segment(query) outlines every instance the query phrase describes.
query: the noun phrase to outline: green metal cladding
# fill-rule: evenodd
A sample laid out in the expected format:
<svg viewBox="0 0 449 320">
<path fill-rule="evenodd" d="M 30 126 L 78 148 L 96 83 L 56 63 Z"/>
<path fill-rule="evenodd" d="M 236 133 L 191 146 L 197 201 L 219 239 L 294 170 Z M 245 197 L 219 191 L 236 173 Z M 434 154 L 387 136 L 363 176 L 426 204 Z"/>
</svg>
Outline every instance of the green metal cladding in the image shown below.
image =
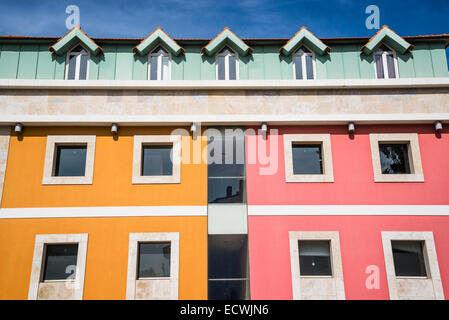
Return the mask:
<svg viewBox="0 0 449 320">
<path fill-rule="evenodd" d="M 60 40 L 47 38 L 0 37 L 0 79 L 64 79 L 66 52 L 81 42 L 90 51 L 88 80 L 148 80 L 148 53 L 160 43 L 171 52 L 171 80 L 216 80 L 215 54 L 225 43 L 239 53 L 239 80 L 290 80 L 294 78 L 292 59 L 292 53 L 303 43 L 316 53 L 316 79 L 375 79 L 375 71 L 372 53 L 383 41 L 396 51 L 399 74 L 400 78 L 449 77 L 445 48 L 449 40 L 449 36 L 410 37 L 406 40 L 387 28 L 383 28 L 370 41 L 362 38 L 328 39 L 318 39 L 306 29 L 302 29 L 289 41 L 283 39 L 259 40 L 253 39 L 241 40 L 227 28 L 211 41 L 207 40 L 173 40 L 159 28 L 143 41 L 128 39 L 119 40 L 109 39 L 91 39 L 79 29 L 75 28 Z"/>
</svg>

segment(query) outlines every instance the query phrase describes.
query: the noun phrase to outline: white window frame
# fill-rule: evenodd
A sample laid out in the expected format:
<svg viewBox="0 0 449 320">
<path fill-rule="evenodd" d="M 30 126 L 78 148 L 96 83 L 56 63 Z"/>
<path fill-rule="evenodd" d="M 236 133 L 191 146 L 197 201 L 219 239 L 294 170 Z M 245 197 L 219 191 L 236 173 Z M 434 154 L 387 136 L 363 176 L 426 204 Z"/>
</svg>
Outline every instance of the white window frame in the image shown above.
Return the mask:
<svg viewBox="0 0 449 320">
<path fill-rule="evenodd" d="M 180 237 L 179 232 L 167 232 L 163 233 L 129 233 L 129 240 L 128 262 L 127 277 L 126 300 L 132 300 L 136 299 L 173 300 L 178 299 L 179 275 L 179 241 Z M 170 242 L 170 277 L 159 277 L 138 279 L 138 271 L 137 267 L 139 255 L 138 247 L 139 243 L 148 243 L 151 242 Z M 157 287 L 158 290 L 150 290 L 154 296 L 145 295 L 145 287 Z M 168 296 L 166 290 L 169 290 Z"/>
<path fill-rule="evenodd" d="M 400 134 L 393 133 L 391 134 L 369 134 L 373 169 L 374 181 L 377 182 L 424 182 L 424 178 L 421 159 L 418 136 L 416 133 Z M 380 158 L 379 144 L 383 143 L 408 143 L 408 158 L 411 174 L 382 174 Z"/>
<path fill-rule="evenodd" d="M 230 80 L 229 77 L 229 56 L 235 55 L 236 61 L 236 79 L 234 80 L 239 80 L 239 58 L 238 53 L 229 46 L 228 45 L 224 45 L 218 52 L 216 55 L 215 63 L 216 67 L 216 80 L 220 80 L 218 78 L 218 57 L 223 56 L 225 57 L 224 62 L 225 60 L 225 79 L 220 81 L 226 81 Z M 224 48 L 228 48 L 233 54 L 226 54 L 220 53 Z"/>
<path fill-rule="evenodd" d="M 395 50 L 394 50 L 389 46 L 383 43 L 382 42 L 381 46 L 384 45 L 390 51 L 382 51 L 380 50 L 380 46 L 374 51 L 373 56 L 374 67 L 375 71 L 376 79 L 398 79 L 399 77 L 398 65 L 397 60 L 397 54 Z M 391 54 L 393 56 L 394 66 L 396 77 L 394 78 L 390 78 L 389 76 L 387 58 L 386 56 Z M 379 78 L 377 73 L 376 60 L 376 55 L 381 55 L 382 57 L 382 64 L 384 72 L 384 78 Z"/>
<path fill-rule="evenodd" d="M 345 300 L 345 295 L 343 275 L 339 234 L 339 231 L 289 231 L 289 238 L 290 256 L 292 279 L 293 300 L 311 299 L 322 299 Z M 300 274 L 299 251 L 298 241 L 329 241 L 332 276 L 303 276 Z"/>
<path fill-rule="evenodd" d="M 40 286 L 46 287 L 49 286 L 58 288 L 60 297 L 54 296 L 40 298 L 59 299 L 63 299 L 68 296 L 75 300 L 82 300 L 83 296 L 84 282 L 87 252 L 88 234 L 51 234 L 41 235 L 37 234 L 35 240 L 35 245 L 33 257 L 28 298 L 30 300 L 35 300 L 39 299 L 39 291 Z M 78 244 L 78 248 L 76 270 L 76 275 L 74 279 L 66 280 L 51 280 L 43 282 L 42 280 L 43 276 L 45 259 L 45 246 L 53 244 Z"/>
<path fill-rule="evenodd" d="M 316 54 L 305 45 L 303 44 L 298 48 L 292 56 L 293 74 L 293 79 L 301 81 L 302 80 L 315 80 L 316 78 Z M 307 79 L 306 58 L 306 56 L 311 56 L 312 58 L 313 64 L 312 62 L 313 68 L 313 79 Z M 301 58 L 302 70 L 302 74 L 303 78 L 301 79 L 296 79 L 296 68 L 295 57 L 299 57 Z M 298 50 L 302 48 L 300 47 L 305 47 L 306 49 L 310 51 L 310 53 L 308 53 L 298 54 Z"/>
<path fill-rule="evenodd" d="M 285 172 L 286 182 L 334 182 L 332 155 L 330 134 L 283 134 L 284 146 Z M 313 144 L 321 144 L 323 174 L 294 174 L 293 157 L 293 152 L 292 148 L 294 143 Z"/>
<path fill-rule="evenodd" d="M 432 231 L 382 231 L 381 233 L 385 263 L 390 299 L 394 300 L 407 299 L 427 299 L 444 300 L 444 295 L 439 268 L 434 239 Z M 427 277 L 412 277 L 396 276 L 392 248 L 392 241 L 421 241 L 423 244 L 423 253 L 425 261 Z"/>
<path fill-rule="evenodd" d="M 72 80 L 79 80 L 81 57 L 83 55 L 87 55 L 88 59 L 87 60 L 86 80 L 90 79 L 89 78 L 90 53 L 90 51 L 85 48 L 81 43 L 79 43 L 76 45 L 67 53 L 66 58 L 65 76 L 65 80 L 68 80 L 68 74 L 70 57 L 73 56 L 77 56 L 76 58 L 75 79 Z M 74 52 L 72 51 L 78 47 L 79 46 L 81 46 L 86 52 L 87 53 Z"/>
<path fill-rule="evenodd" d="M 132 178 L 132 184 L 157 184 L 161 183 L 164 184 L 169 183 L 173 184 L 181 182 L 181 135 L 136 135 L 134 138 L 133 157 Z M 141 175 L 142 163 L 142 147 L 145 145 L 167 145 L 172 143 L 172 163 L 173 167 L 171 176 L 166 175 L 146 176 Z"/>
<path fill-rule="evenodd" d="M 42 184 L 46 185 L 71 184 L 79 185 L 86 184 L 93 184 L 93 178 L 96 137 L 95 135 L 62 135 L 58 136 L 54 135 L 47 136 L 47 141 L 44 165 L 43 179 Z M 54 176 L 54 174 L 56 163 L 56 150 L 57 146 L 83 145 L 82 144 L 87 145 L 86 155 L 85 174 L 84 176 L 76 176 L 72 177 L 68 176 Z"/>
<path fill-rule="evenodd" d="M 165 46 L 159 45 L 148 55 L 148 80 L 156 81 L 167 80 L 171 80 L 171 52 L 164 47 Z M 154 57 L 155 55 L 158 59 L 157 60 L 157 79 L 154 80 L 150 79 L 151 75 L 151 57 Z M 168 59 L 168 75 L 167 79 L 162 79 L 162 57 L 167 55 Z M 166 54 L 159 54 L 155 52 L 159 49 L 159 48 L 160 47 L 168 53 Z"/>
</svg>

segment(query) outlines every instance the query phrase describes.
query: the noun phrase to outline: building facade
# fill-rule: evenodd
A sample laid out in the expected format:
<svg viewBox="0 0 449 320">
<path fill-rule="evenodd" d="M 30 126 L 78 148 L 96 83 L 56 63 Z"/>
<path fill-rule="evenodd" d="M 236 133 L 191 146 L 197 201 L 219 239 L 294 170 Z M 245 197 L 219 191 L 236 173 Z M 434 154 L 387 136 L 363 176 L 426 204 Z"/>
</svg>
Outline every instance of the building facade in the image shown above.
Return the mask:
<svg viewBox="0 0 449 320">
<path fill-rule="evenodd" d="M 449 74 L 445 50 L 449 42 L 449 35 L 400 36 L 385 26 L 371 38 L 339 38 L 319 39 L 303 26 L 291 39 L 241 39 L 227 28 L 212 39 L 173 39 L 159 27 L 145 39 L 119 39 L 91 38 L 77 26 L 61 38 L 0 36 L 0 299 L 447 299 L 449 295 L 449 134 Z"/>
</svg>

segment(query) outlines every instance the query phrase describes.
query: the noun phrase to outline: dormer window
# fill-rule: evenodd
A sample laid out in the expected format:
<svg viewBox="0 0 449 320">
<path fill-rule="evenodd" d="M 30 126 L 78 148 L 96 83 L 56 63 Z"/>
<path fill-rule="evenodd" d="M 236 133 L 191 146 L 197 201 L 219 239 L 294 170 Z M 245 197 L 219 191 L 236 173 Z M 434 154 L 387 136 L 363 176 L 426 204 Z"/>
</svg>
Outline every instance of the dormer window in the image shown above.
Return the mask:
<svg viewBox="0 0 449 320">
<path fill-rule="evenodd" d="M 170 54 L 163 47 L 159 46 L 149 54 L 149 63 L 148 76 L 149 80 L 170 80 Z"/>
<path fill-rule="evenodd" d="M 66 73 L 65 80 L 86 80 L 88 75 L 88 69 L 89 53 L 83 46 L 79 45 L 67 53 L 66 69 Z"/>
<path fill-rule="evenodd" d="M 216 56 L 216 70 L 217 80 L 237 80 L 238 70 L 238 62 L 237 64 L 238 56 L 234 51 L 228 47 L 224 47 Z"/>
<path fill-rule="evenodd" d="M 377 79 L 391 79 L 398 78 L 398 72 L 396 56 L 396 52 L 385 45 L 381 45 L 374 53 L 375 69 Z"/>
<path fill-rule="evenodd" d="M 295 79 L 300 80 L 311 80 L 315 79 L 315 73 L 316 75 L 315 66 L 315 56 L 313 52 L 304 46 L 302 46 L 293 54 L 293 60 Z"/>
</svg>

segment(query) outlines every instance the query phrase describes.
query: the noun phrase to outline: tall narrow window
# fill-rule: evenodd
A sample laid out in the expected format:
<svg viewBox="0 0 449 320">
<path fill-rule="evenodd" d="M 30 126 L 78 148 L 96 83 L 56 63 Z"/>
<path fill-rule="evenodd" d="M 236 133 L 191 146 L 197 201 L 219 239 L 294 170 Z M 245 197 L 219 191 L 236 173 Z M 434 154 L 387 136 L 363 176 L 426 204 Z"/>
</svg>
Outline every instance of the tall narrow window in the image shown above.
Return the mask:
<svg viewBox="0 0 449 320">
<path fill-rule="evenodd" d="M 217 54 L 216 60 L 216 64 L 217 80 L 236 80 L 238 72 L 237 54 L 229 48 L 227 46 Z"/>
<path fill-rule="evenodd" d="M 80 45 L 77 46 L 67 54 L 66 69 L 66 80 L 86 80 L 88 72 L 88 65 L 89 55 L 86 49 Z"/>
<path fill-rule="evenodd" d="M 149 71 L 148 69 L 149 80 L 170 80 L 170 54 L 163 48 L 159 46 L 159 47 L 154 50 L 149 56 Z"/>
<path fill-rule="evenodd" d="M 391 49 L 384 45 L 381 45 L 374 54 L 375 67 L 377 79 L 393 79 L 398 77 L 397 66 L 396 56 L 395 52 Z"/>
<path fill-rule="evenodd" d="M 315 79 L 315 57 L 312 51 L 311 51 L 304 46 L 301 46 L 295 53 L 293 56 L 293 62 L 295 75 L 295 79 L 300 80 L 306 79 L 309 80 Z"/>
</svg>

